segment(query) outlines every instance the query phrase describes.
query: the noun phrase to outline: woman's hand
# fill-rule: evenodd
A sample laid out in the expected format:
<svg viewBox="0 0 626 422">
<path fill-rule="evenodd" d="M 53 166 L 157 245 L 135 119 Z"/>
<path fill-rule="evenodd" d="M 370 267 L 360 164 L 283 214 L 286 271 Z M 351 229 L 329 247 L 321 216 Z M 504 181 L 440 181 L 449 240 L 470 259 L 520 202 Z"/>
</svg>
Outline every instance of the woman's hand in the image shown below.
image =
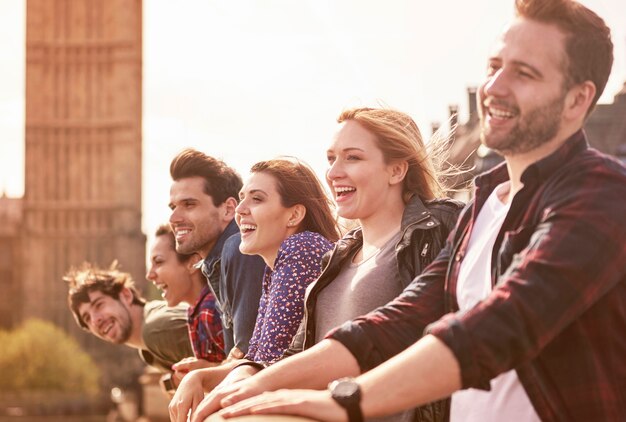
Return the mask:
<svg viewBox="0 0 626 422">
<path fill-rule="evenodd" d="M 333 422 L 344 422 L 348 420 L 347 413 L 336 401 L 332 399 L 330 392 L 326 390 L 319 391 L 315 390 L 280 390 L 273 392 L 267 392 L 257 396 L 242 401 L 226 408 L 219 412 L 220 416 L 228 418 L 244 415 L 255 414 L 264 414 L 275 415 L 279 414 L 294 415 L 311 418 L 317 420 Z"/>
<path fill-rule="evenodd" d="M 203 378 L 203 371 L 192 371 L 185 376 L 180 383 L 175 393 L 168 406 L 171 422 L 187 422 L 187 418 L 190 411 L 193 413 L 197 406 L 204 399 Z"/>
<path fill-rule="evenodd" d="M 238 367 L 231 371 L 227 377 L 205 397 L 192 414 L 191 422 L 201 422 L 207 417 L 220 409 L 224 406 L 249 397 L 252 397 L 261 393 L 265 390 L 252 375 L 259 371 L 255 368 L 247 365 Z"/>
</svg>

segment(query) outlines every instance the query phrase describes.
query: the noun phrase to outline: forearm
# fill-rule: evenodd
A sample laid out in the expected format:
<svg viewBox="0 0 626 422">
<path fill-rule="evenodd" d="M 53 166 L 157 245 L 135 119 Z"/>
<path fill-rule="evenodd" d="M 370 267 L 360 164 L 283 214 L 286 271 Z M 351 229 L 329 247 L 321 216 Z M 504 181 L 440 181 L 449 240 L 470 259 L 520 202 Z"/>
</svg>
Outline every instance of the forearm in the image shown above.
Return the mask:
<svg viewBox="0 0 626 422">
<path fill-rule="evenodd" d="M 206 393 L 211 391 L 216 386 L 228 375 L 237 364 L 239 362 L 236 360 L 234 361 L 230 361 L 218 366 L 209 368 L 195 370 L 194 372 L 200 373 L 203 391 Z"/>
<path fill-rule="evenodd" d="M 362 390 L 362 409 L 366 417 L 375 417 L 392 414 L 399 411 L 415 407 L 449 396 L 455 391 L 461 388 L 461 381 L 459 365 L 451 350 L 441 341 L 434 336 L 428 335 L 406 350 L 383 364 L 357 378 Z"/>
<path fill-rule="evenodd" d="M 283 388 L 298 388 L 321 389 L 325 388 L 329 382 L 337 378 L 348 376 L 356 376 L 360 373 L 357 361 L 348 350 L 339 342 L 332 340 L 324 340 L 311 348 L 281 361 L 260 372 L 255 377 L 260 384 L 264 386 L 266 391 L 271 391 Z"/>
</svg>

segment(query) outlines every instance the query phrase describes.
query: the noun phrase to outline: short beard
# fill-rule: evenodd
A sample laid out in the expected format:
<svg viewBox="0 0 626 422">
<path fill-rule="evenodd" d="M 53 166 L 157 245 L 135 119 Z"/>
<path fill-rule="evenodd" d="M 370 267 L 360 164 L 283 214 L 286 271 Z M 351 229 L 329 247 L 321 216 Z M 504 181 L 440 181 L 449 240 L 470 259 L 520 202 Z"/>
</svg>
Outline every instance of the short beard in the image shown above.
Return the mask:
<svg viewBox="0 0 626 422">
<path fill-rule="evenodd" d="M 496 145 L 490 145 L 486 141 L 486 135 L 484 127 L 481 127 L 481 142 L 503 156 L 511 156 L 526 153 L 540 147 L 554 138 L 558 132 L 560 127 L 560 120 L 564 105 L 564 100 L 565 94 L 563 93 L 546 105 L 535 108 L 527 113 L 510 132 L 506 138 Z"/>
<path fill-rule="evenodd" d="M 132 332 L 132 320 L 129 309 L 126 309 L 127 317 L 127 321 L 128 323 L 122 327 L 122 331 L 120 336 L 115 343 L 118 344 L 124 344 L 130 339 Z"/>
</svg>

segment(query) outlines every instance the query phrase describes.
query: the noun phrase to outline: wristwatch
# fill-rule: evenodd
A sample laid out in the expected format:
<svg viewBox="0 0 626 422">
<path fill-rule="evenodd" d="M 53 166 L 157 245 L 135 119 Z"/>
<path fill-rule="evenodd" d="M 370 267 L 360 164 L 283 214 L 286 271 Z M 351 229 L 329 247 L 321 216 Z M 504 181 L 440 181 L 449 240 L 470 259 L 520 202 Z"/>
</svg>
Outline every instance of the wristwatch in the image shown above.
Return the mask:
<svg viewBox="0 0 626 422">
<path fill-rule="evenodd" d="M 171 373 L 166 373 L 168 374 L 164 374 L 160 379 L 159 382 L 164 391 L 168 393 L 173 394 L 176 392 L 176 388 L 173 381 Z"/>
<path fill-rule="evenodd" d="M 347 410 L 349 422 L 363 422 L 363 416 L 360 405 L 361 397 L 361 392 L 360 387 L 353 378 L 341 378 L 330 383 L 328 387 L 331 392 L 332 398 L 342 407 Z"/>
</svg>

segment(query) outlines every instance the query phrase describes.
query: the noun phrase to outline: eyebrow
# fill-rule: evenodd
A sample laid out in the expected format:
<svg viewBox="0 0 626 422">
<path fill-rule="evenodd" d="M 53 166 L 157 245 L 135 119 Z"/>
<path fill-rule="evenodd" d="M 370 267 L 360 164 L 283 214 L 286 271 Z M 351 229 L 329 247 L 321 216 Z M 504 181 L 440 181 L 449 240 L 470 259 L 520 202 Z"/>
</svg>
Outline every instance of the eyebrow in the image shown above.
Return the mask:
<svg viewBox="0 0 626 422">
<path fill-rule="evenodd" d="M 260 189 L 251 189 L 249 192 L 249 194 L 261 193 L 265 195 L 267 195 L 268 194 L 264 191 Z"/>
<path fill-rule="evenodd" d="M 88 310 L 89 310 L 95 305 L 104 299 L 102 297 L 98 297 L 92 301 L 88 302 L 89 303 L 85 302 L 88 304 Z M 81 318 L 85 319 L 84 317 L 90 313 L 88 311 L 81 314 Z"/>
<path fill-rule="evenodd" d="M 533 66 L 528 63 L 522 61 L 516 60 L 514 60 L 513 63 L 516 66 L 525 68 L 531 71 L 536 77 L 543 78 L 543 74 L 540 70 Z"/>
<path fill-rule="evenodd" d="M 544 77 L 543 73 L 538 69 L 534 66 L 526 62 L 519 60 L 512 60 L 511 63 L 515 66 L 524 68 L 529 70 L 535 77 L 542 78 Z M 502 58 L 496 56 L 488 58 L 488 64 L 497 63 L 501 65 L 503 61 Z"/>
<path fill-rule="evenodd" d="M 200 201 L 196 198 L 192 197 L 184 197 L 186 198 L 179 199 L 175 201 L 171 201 L 168 205 L 170 208 L 176 204 L 179 203 L 192 202 L 196 202 Z"/>
<path fill-rule="evenodd" d="M 339 152 L 359 151 L 364 152 L 364 150 L 360 148 L 356 147 L 347 147 L 343 149 Z M 327 153 L 334 153 L 334 150 L 329 149 L 328 151 L 327 149 Z"/>
</svg>

